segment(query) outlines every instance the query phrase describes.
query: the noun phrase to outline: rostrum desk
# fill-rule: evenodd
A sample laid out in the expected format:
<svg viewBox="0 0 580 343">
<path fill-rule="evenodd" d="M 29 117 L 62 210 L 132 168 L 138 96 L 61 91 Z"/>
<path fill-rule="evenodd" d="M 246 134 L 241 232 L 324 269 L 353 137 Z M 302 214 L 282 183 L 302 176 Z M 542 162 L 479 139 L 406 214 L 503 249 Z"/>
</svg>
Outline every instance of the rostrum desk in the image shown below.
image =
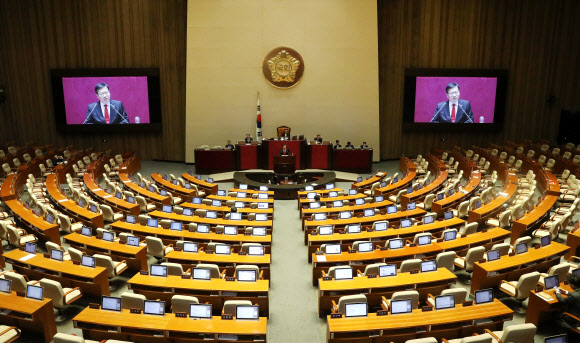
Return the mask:
<svg viewBox="0 0 580 343">
<path fill-rule="evenodd" d="M 0 292 L 0 324 L 17 327 L 23 331 L 30 332 L 43 336 L 44 342 L 47 343 L 51 342 L 53 337 L 57 332 L 52 301 L 51 299 L 45 298 L 41 301 L 18 296 L 13 291 L 9 294 Z"/>
</svg>

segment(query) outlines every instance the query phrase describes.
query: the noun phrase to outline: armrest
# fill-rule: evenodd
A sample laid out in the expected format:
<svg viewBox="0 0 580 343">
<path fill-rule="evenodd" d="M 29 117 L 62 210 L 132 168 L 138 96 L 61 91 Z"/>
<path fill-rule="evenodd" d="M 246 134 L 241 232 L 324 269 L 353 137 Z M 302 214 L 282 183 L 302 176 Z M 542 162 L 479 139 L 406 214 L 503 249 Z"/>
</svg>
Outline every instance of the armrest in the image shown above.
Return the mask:
<svg viewBox="0 0 580 343">
<path fill-rule="evenodd" d="M 562 314 L 562 318 L 563 316 L 567 316 L 572 318 L 579 322 L 580 322 L 580 318 L 577 317 L 567 312 L 565 312 Z"/>
<path fill-rule="evenodd" d="M 260 280 L 263 280 L 263 276 L 264 270 L 260 270 L 260 277 L 259 275 Z"/>
<path fill-rule="evenodd" d="M 405 240 L 406 244 L 411 244 L 414 243 L 408 240 Z"/>
<path fill-rule="evenodd" d="M 580 262 L 580 257 L 575 256 L 571 256 L 568 260 L 568 262 L 571 262 L 576 260 Z"/>
<path fill-rule="evenodd" d="M 220 274 L 220 278 L 224 278 L 225 277 L 226 269 L 224 269 Z"/>
<path fill-rule="evenodd" d="M 376 245 L 376 248 L 379 249 L 382 247 L 380 245 Z"/>
<path fill-rule="evenodd" d="M 115 268 L 124 263 L 126 264 L 126 260 L 123 260 L 119 262 L 115 265 Z"/>
<path fill-rule="evenodd" d="M 357 276 L 364 276 L 364 275 L 361 271 L 357 269 Z"/>
<path fill-rule="evenodd" d="M 325 276 L 326 278 L 327 274 L 324 270 L 321 271 L 324 278 Z"/>
<path fill-rule="evenodd" d="M 338 313 L 338 306 L 334 300 L 332 300 L 332 305 L 331 312 L 334 313 Z"/>
<path fill-rule="evenodd" d="M 428 293 L 427 296 L 427 297 L 432 299 L 435 300 L 435 298 L 432 294 Z"/>
<path fill-rule="evenodd" d="M 500 290 L 503 290 L 501 291 L 511 295 L 512 296 L 516 296 L 518 291 L 517 286 L 505 280 L 501 280 L 500 284 L 499 287 L 500 285 Z M 508 293 L 506 290 L 501 289 L 501 285 L 501 284 L 505 283 L 506 283 L 514 287 L 515 291 L 515 293 L 513 294 Z"/>
<path fill-rule="evenodd" d="M 187 269 L 184 273 L 188 275 L 191 274 L 191 268 Z"/>
<path fill-rule="evenodd" d="M 502 343 L 501 339 L 494 334 L 493 333 L 493 332 L 488 329 L 486 329 L 483 331 L 489 334 L 496 340 L 497 340 L 498 343 Z"/>
<path fill-rule="evenodd" d="M 441 342 L 444 343 L 449 343 L 448 340 L 444 339 L 446 338 L 441 338 Z"/>
<path fill-rule="evenodd" d="M 65 299 L 67 295 L 75 291 L 80 291 L 80 295 L 76 298 L 73 300 L 75 300 L 81 297 L 83 293 L 81 288 L 77 287 L 74 288 L 63 294 L 63 302 L 66 303 Z"/>
<path fill-rule="evenodd" d="M 16 337 L 19 337 L 21 333 L 21 332 L 18 328 L 14 326 L 11 326 L 4 330 L 5 331 L 0 332 L 0 336 L 1 336 L 6 333 L 10 331 L 11 330 L 16 330 L 18 333 Z"/>
</svg>

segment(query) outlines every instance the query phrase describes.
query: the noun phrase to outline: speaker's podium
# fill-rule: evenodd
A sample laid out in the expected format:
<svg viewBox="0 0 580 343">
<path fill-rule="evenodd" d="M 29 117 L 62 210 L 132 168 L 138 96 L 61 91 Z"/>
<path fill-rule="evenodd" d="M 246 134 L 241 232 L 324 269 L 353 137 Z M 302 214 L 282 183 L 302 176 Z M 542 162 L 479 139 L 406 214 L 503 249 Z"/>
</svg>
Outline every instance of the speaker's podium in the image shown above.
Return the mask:
<svg viewBox="0 0 580 343">
<path fill-rule="evenodd" d="M 296 156 L 292 155 L 283 156 L 277 155 L 273 155 L 273 161 L 274 171 L 276 174 L 289 175 L 293 174 L 296 170 Z"/>
</svg>

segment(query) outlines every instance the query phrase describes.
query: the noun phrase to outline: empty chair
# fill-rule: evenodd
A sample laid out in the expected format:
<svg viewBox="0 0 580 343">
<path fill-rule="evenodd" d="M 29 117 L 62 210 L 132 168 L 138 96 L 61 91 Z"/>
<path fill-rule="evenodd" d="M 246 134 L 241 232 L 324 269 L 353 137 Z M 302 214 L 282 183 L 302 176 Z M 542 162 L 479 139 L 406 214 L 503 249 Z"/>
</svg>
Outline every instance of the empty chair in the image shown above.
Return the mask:
<svg viewBox="0 0 580 343">
<path fill-rule="evenodd" d="M 185 274 L 189 275 L 191 270 L 187 270 L 184 274 L 184 271 L 182 265 L 178 263 L 168 262 L 164 262 L 160 264 L 163 265 L 167 267 L 167 275 L 171 275 L 180 276 Z"/>
<path fill-rule="evenodd" d="M 235 275 L 237 275 L 238 270 L 248 270 L 255 271 L 257 278 L 261 280 L 263 279 L 263 272 L 259 270 L 259 267 L 255 265 L 237 265 L 235 268 Z"/>
<path fill-rule="evenodd" d="M 21 333 L 19 329 L 17 327 L 4 325 L 0 325 L 0 342 L 6 343 L 10 343 L 15 341 L 20 337 Z"/>
<path fill-rule="evenodd" d="M 365 295 L 363 294 L 357 294 L 353 295 L 349 295 L 339 297 L 338 305 L 333 299 L 332 302 L 332 312 L 335 313 L 340 313 L 345 314 L 345 313 L 346 304 L 355 303 L 367 303 L 367 299 Z"/>
<path fill-rule="evenodd" d="M 69 217 L 61 213 L 57 213 L 57 218 L 59 219 L 60 229 L 62 231 L 69 233 L 76 232 L 82 229 L 83 224 L 82 222 L 78 222 L 72 223 Z"/>
<path fill-rule="evenodd" d="M 440 295 L 453 295 L 455 300 L 455 305 L 460 304 L 466 301 L 467 297 L 467 290 L 463 288 L 449 288 L 451 289 L 446 289 L 442 291 Z M 429 294 L 427 298 L 427 303 L 431 306 L 435 306 L 435 298 L 433 295 Z"/>
<path fill-rule="evenodd" d="M 43 286 L 43 296 L 47 298 L 52 299 L 53 306 L 57 309 L 59 317 L 61 316 L 63 308 L 77 300 L 82 297 L 82 291 L 79 287 L 73 288 L 63 288 L 59 282 L 50 279 L 42 278 L 39 283 L 42 288 Z M 56 318 L 57 321 L 64 318 Z"/>
<path fill-rule="evenodd" d="M 464 218 L 468 216 L 469 201 L 465 201 L 461 202 L 456 210 L 452 210 L 453 213 L 455 217 L 462 218 Z"/>
<path fill-rule="evenodd" d="M 16 292 L 27 293 L 27 285 L 35 285 L 40 281 L 30 280 L 25 276 L 12 271 L 8 271 L 3 274 L 4 278 L 11 281 L 11 290 Z"/>
<path fill-rule="evenodd" d="M 510 247 L 509 243 L 497 243 L 492 246 L 491 250 L 499 250 L 500 256 L 508 255 L 510 251 L 511 245 Z"/>
<path fill-rule="evenodd" d="M 423 233 L 419 233 L 414 236 L 413 242 L 414 244 L 418 244 L 420 238 L 423 237 L 428 237 L 430 241 L 432 238 L 432 234 L 429 232 L 425 232 Z"/>
<path fill-rule="evenodd" d="M 414 290 L 409 291 L 402 291 L 394 292 L 390 299 L 388 300 L 382 295 L 381 306 L 384 310 L 390 310 L 390 302 L 397 300 L 402 300 L 411 299 L 412 309 L 417 309 L 419 304 L 419 292 Z"/>
<path fill-rule="evenodd" d="M 156 209 L 156 206 L 153 204 L 148 204 L 145 199 L 145 198 L 139 195 L 138 194 L 135 198 L 136 202 L 139 206 L 141 211 L 144 212 L 148 212 L 152 211 Z"/>
<path fill-rule="evenodd" d="M 261 244 L 259 243 L 243 243 L 241 247 L 241 251 L 248 253 L 251 246 L 261 246 Z"/>
<path fill-rule="evenodd" d="M 125 260 L 118 262 L 113 261 L 111 257 L 109 256 L 98 254 L 94 254 L 93 256 L 96 260 L 96 265 L 107 269 L 109 278 L 113 278 L 119 275 L 127 269 L 128 267 Z"/>
<path fill-rule="evenodd" d="M 143 310 L 144 308 L 144 301 L 147 300 L 145 296 L 141 294 L 137 294 L 130 292 L 123 292 L 121 295 L 121 308 L 124 309 L 136 309 Z"/>
<path fill-rule="evenodd" d="M 8 240 L 10 244 L 17 247 L 24 246 L 28 241 L 33 243 L 37 241 L 37 237 L 31 234 L 26 234 L 22 230 L 15 227 L 11 225 L 6 226 L 7 230 Z"/>
<path fill-rule="evenodd" d="M 417 203 L 417 207 L 418 207 L 425 210 L 430 210 L 434 199 L 435 199 L 435 194 L 428 194 L 425 198 L 424 202 L 422 203 Z"/>
<path fill-rule="evenodd" d="M 477 232 L 478 224 L 477 222 L 472 222 L 474 223 L 469 223 L 463 226 L 459 231 L 459 235 L 462 237 L 464 237 L 468 235 L 473 234 Z"/>
<path fill-rule="evenodd" d="M 69 247 L 68 252 L 71 260 L 74 261 L 81 262 L 82 260 L 83 252 L 73 247 Z"/>
<path fill-rule="evenodd" d="M 119 213 L 114 213 L 110 206 L 103 204 L 102 203 L 101 208 L 104 220 L 110 222 L 114 222 L 119 220 L 123 218 L 123 214 Z"/>
<path fill-rule="evenodd" d="M 402 273 L 410 272 L 412 270 L 420 270 L 420 268 L 422 260 L 420 259 L 409 259 L 402 262 L 399 269 L 399 272 Z"/>
<path fill-rule="evenodd" d="M 370 275 L 371 274 L 379 275 L 379 270 L 381 266 L 384 266 L 388 264 L 381 262 L 380 263 L 376 263 L 367 265 L 365 268 L 363 275 L 366 276 Z"/>
<path fill-rule="evenodd" d="M 165 246 L 160 238 L 148 236 L 147 238 L 146 236 L 147 250 L 147 254 L 149 254 L 159 259 L 160 259 L 164 258 L 166 254 L 173 250 L 172 244 Z"/>
<path fill-rule="evenodd" d="M 462 338 L 454 339 L 450 340 L 442 339 L 442 343 L 492 343 L 492 337 L 490 337 L 482 335 L 473 335 L 475 336 L 470 336 Z"/>
<path fill-rule="evenodd" d="M 223 307 L 222 314 L 230 314 L 234 316 L 236 315 L 236 310 L 237 306 L 241 305 L 243 306 L 248 305 L 252 305 L 252 302 L 249 300 L 226 300 Z"/>
<path fill-rule="evenodd" d="M 535 289 L 538 282 L 541 276 L 539 272 L 534 272 L 521 275 L 518 281 L 508 281 L 502 280 L 499 286 L 499 290 L 513 297 L 517 301 L 519 306 L 513 310 L 519 313 L 525 312 L 521 307 L 523 301 L 529 297 L 531 291 Z"/>
<path fill-rule="evenodd" d="M 485 251 L 485 247 L 481 246 L 477 246 L 479 247 L 474 247 L 469 249 L 465 257 L 457 256 L 455 260 L 455 266 L 464 269 L 468 274 L 469 279 L 470 275 L 473 270 L 474 263 L 480 261 L 478 260 L 483 259 Z M 466 280 L 466 284 L 470 284 L 470 280 Z"/>
<path fill-rule="evenodd" d="M 49 255 L 53 252 L 51 251 L 54 250 L 63 251 L 63 260 L 69 260 L 71 259 L 69 254 L 59 245 L 53 242 L 49 241 L 48 240 L 45 244 L 47 251 Z"/>
<path fill-rule="evenodd" d="M 455 264 L 454 264 L 456 256 L 455 252 L 453 251 L 446 251 L 448 252 L 443 252 L 438 254 L 436 258 L 436 262 L 437 268 L 447 268 L 449 271 L 453 272 L 455 268 Z"/>
<path fill-rule="evenodd" d="M 550 158 L 546 164 L 547 165 L 543 168 L 547 170 L 552 170 L 555 164 L 555 160 L 551 158 Z"/>
<path fill-rule="evenodd" d="M 171 299 L 171 311 L 174 313 L 189 313 L 191 304 L 199 304 L 199 301 L 197 297 L 192 296 L 178 295 L 174 295 Z"/>
<path fill-rule="evenodd" d="M 533 342 L 537 329 L 535 325 L 530 323 L 524 324 L 519 324 L 507 326 L 503 331 L 495 331 L 493 332 L 485 328 L 486 333 L 480 336 L 492 337 L 492 343 L 508 342 L 519 343 L 526 343 Z"/>
<path fill-rule="evenodd" d="M 224 269 L 221 273 L 217 264 L 207 264 L 201 263 L 196 265 L 196 268 L 205 268 L 210 270 L 210 277 L 213 278 L 225 278 L 225 274 L 226 270 Z"/>
<path fill-rule="evenodd" d="M 171 204 L 175 205 L 180 203 L 183 202 L 182 198 L 180 197 L 174 197 L 172 193 L 168 192 L 167 191 L 167 195 L 170 199 Z"/>
<path fill-rule="evenodd" d="M 380 182 L 374 182 L 371 186 L 370 190 L 368 190 L 364 191 L 364 194 L 369 196 L 373 196 L 375 192 L 376 189 L 380 187 Z"/>
<path fill-rule="evenodd" d="M 400 201 L 400 197 L 405 194 L 407 194 L 407 190 L 405 189 L 398 191 L 397 195 L 392 195 L 388 197 L 388 201 L 389 200 L 393 202 L 398 204 Z"/>
<path fill-rule="evenodd" d="M 508 209 L 508 210 L 501 212 L 497 218 L 491 218 L 486 221 L 486 224 L 489 226 L 504 228 L 510 225 L 511 210 Z"/>
<path fill-rule="evenodd" d="M 570 269 L 570 264 L 564 262 L 553 266 L 549 269 L 548 273 L 540 273 L 540 277 L 538 283 L 544 285 L 544 281 L 545 277 L 556 275 L 558 276 L 558 279 L 561 283 L 565 280 L 568 273 Z"/>
</svg>

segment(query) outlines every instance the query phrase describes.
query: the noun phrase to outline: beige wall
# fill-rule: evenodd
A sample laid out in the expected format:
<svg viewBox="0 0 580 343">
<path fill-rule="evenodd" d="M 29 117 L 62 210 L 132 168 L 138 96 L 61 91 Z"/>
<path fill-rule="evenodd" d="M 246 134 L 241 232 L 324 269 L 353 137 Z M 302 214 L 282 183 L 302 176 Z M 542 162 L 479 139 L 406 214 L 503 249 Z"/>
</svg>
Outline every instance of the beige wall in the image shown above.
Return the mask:
<svg viewBox="0 0 580 343">
<path fill-rule="evenodd" d="M 340 139 L 343 145 L 349 140 L 358 146 L 365 139 L 374 149 L 374 160 L 379 159 L 379 104 L 377 16 L 377 0 L 189 0 L 187 18 L 186 121 L 186 162 L 194 162 L 194 149 L 202 144 L 223 145 L 228 138 L 235 142 L 247 133 L 255 137 L 256 95 L 260 92 L 264 138 L 274 136 L 278 125 L 290 125 L 293 134 L 304 134 L 310 138 L 319 133 L 326 139 Z M 262 73 L 262 60 L 268 52 L 279 46 L 290 46 L 303 56 L 305 67 L 304 76 L 298 85 L 288 90 L 277 89 L 268 84 Z"/>
</svg>

